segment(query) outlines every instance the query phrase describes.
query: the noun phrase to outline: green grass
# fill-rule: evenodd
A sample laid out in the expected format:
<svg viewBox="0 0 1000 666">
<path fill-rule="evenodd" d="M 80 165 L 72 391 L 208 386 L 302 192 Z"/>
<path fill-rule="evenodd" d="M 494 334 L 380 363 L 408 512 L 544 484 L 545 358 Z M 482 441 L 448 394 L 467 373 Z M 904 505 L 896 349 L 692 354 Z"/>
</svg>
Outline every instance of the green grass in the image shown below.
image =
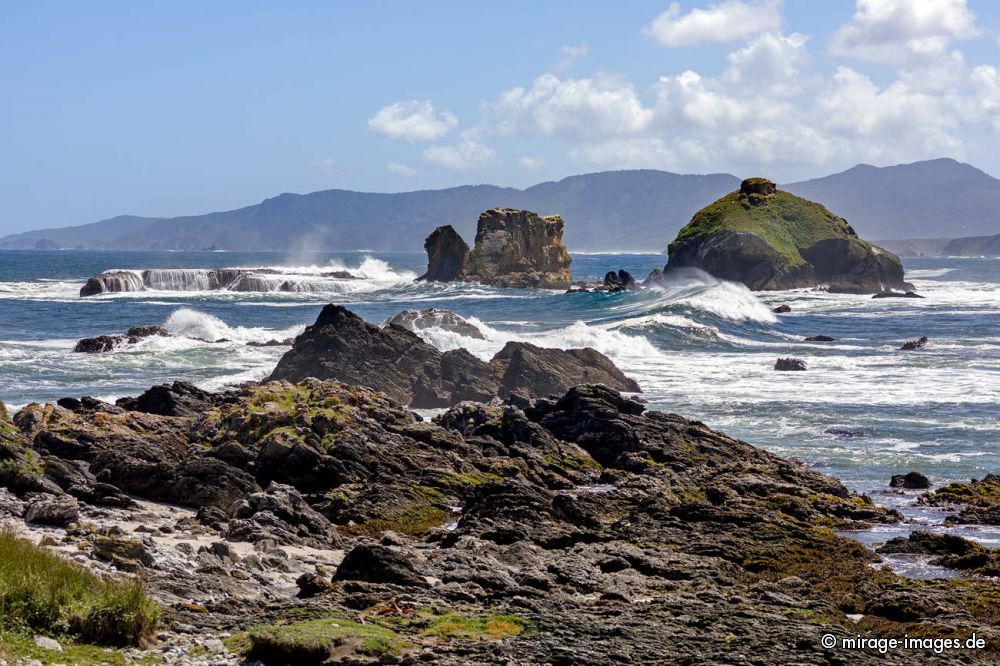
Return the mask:
<svg viewBox="0 0 1000 666">
<path fill-rule="evenodd" d="M 227 638 L 224 642 L 229 652 L 250 658 L 282 663 L 315 664 L 323 662 L 333 654 L 338 657 L 361 655 L 373 657 L 396 656 L 421 645 L 460 642 L 497 640 L 521 635 L 528 630 L 529 622 L 516 615 L 459 613 L 425 606 L 408 615 L 389 615 L 373 614 L 363 623 L 332 617 L 260 627 Z"/>
<path fill-rule="evenodd" d="M 156 654 L 150 653 L 146 655 L 137 662 L 133 660 L 127 660 L 123 653 L 114 649 L 78 643 L 60 638 L 61 652 L 46 649 L 36 646 L 32 636 L 24 633 L 0 633 L 0 658 L 11 664 L 34 659 L 46 666 L 52 665 L 95 666 L 127 666 L 137 663 L 141 666 L 152 666 L 164 663 Z"/>
<path fill-rule="evenodd" d="M 250 659 L 281 660 L 285 663 L 319 663 L 327 659 L 332 649 L 342 648 L 346 655 L 353 653 L 376 657 L 401 653 L 406 646 L 406 642 L 390 629 L 374 624 L 363 624 L 339 618 L 325 618 L 291 624 L 258 627 L 250 630 L 246 635 L 249 642 L 247 653 Z M 239 647 L 240 642 L 231 640 L 228 645 Z"/>
<path fill-rule="evenodd" d="M 72 636 L 84 641 L 106 645 L 139 645 L 153 632 L 159 620 L 159 609 L 146 595 L 143 583 L 136 579 L 122 579 L 98 576 L 79 565 L 15 535 L 10 530 L 0 531 L 0 632 L 34 632 L 58 636 Z"/>
<path fill-rule="evenodd" d="M 493 640 L 520 635 L 527 626 L 527 621 L 515 615 L 466 615 L 454 613 L 448 613 L 432 619 L 421 635 L 448 640 L 452 639 L 471 640 Z"/>
<path fill-rule="evenodd" d="M 737 192 L 728 194 L 697 212 L 692 219 L 679 233 L 674 243 L 681 243 L 712 235 L 726 230 L 753 233 L 761 237 L 793 265 L 799 265 L 807 262 L 799 252 L 822 240 L 838 238 L 851 238 L 866 245 L 867 243 L 849 234 L 847 222 L 819 204 L 780 190 L 767 198 L 767 204 L 763 206 L 752 206 Z"/>
</svg>

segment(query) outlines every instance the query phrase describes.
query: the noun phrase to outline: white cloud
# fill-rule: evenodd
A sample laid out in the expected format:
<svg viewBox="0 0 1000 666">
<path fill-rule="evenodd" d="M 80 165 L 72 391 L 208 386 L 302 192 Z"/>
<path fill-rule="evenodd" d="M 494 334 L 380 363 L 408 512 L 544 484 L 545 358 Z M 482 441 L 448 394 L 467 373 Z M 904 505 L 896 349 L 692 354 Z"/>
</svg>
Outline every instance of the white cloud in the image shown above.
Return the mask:
<svg viewBox="0 0 1000 666">
<path fill-rule="evenodd" d="M 740 0 L 727 0 L 704 9 L 694 9 L 682 15 L 680 3 L 674 2 L 649 25 L 644 28 L 643 33 L 663 46 L 672 47 L 685 46 L 706 42 L 726 43 L 740 41 L 761 33 L 778 31 L 782 25 L 781 0 L 765 0 L 758 2 L 744 2 Z"/>
<path fill-rule="evenodd" d="M 530 89 L 516 87 L 501 94 L 497 100 L 485 106 L 486 120 L 493 132 L 503 134 L 542 134 L 584 139 L 635 134 L 647 128 L 652 120 L 653 112 L 644 107 L 631 84 L 609 77 L 561 80 L 553 74 L 545 74 L 535 79 Z"/>
<path fill-rule="evenodd" d="M 423 155 L 425 160 L 432 165 L 459 171 L 467 171 L 490 164 L 495 160 L 495 151 L 482 143 L 472 140 L 463 140 L 451 146 L 431 146 L 424 150 Z"/>
<path fill-rule="evenodd" d="M 856 11 L 851 20 L 836 31 L 831 42 L 831 51 L 836 55 L 900 66 L 912 66 L 938 58 L 946 53 L 952 42 L 977 36 L 979 32 L 974 14 L 967 8 L 965 0 L 857 0 Z"/>
<path fill-rule="evenodd" d="M 585 144 L 572 150 L 569 156 L 582 162 L 607 168 L 623 169 L 628 168 L 653 168 L 662 169 L 669 168 L 675 164 L 675 155 L 662 138 L 643 138 L 613 139 L 602 142 Z"/>
<path fill-rule="evenodd" d="M 964 151 L 961 141 L 954 135 L 960 101 L 947 96 L 930 94 L 911 88 L 901 80 L 880 88 L 867 76 L 847 67 L 839 67 L 828 89 L 819 100 L 821 130 L 833 140 L 844 144 L 845 151 L 856 160 L 878 161 L 918 159 L 942 156 L 961 156 Z"/>
<path fill-rule="evenodd" d="M 728 56 L 729 64 L 726 75 L 732 81 L 741 83 L 752 82 L 775 83 L 786 86 L 793 90 L 797 89 L 796 80 L 801 70 L 808 62 L 806 47 L 809 37 L 798 33 L 787 35 L 768 33 L 759 36 L 744 47 L 733 52 Z"/>
<path fill-rule="evenodd" d="M 570 69 L 576 64 L 585 58 L 589 52 L 589 45 L 585 43 L 577 45 L 568 45 L 562 46 L 560 50 L 562 57 L 552 67 L 552 72 L 563 72 Z"/>
<path fill-rule="evenodd" d="M 368 127 L 374 131 L 396 139 L 400 139 L 410 142 L 436 140 L 448 134 L 458 123 L 457 117 L 447 111 L 437 112 L 430 100 L 409 100 L 394 103 L 379 110 L 368 122 Z"/>
<path fill-rule="evenodd" d="M 543 167 L 545 162 L 543 157 L 535 155 L 524 155 L 519 158 L 517 162 L 519 168 L 531 171 L 535 171 Z"/>
<path fill-rule="evenodd" d="M 390 162 L 385 166 L 388 171 L 397 175 L 409 177 L 417 174 L 417 170 L 407 164 L 396 162 Z"/>
<path fill-rule="evenodd" d="M 981 65 L 973 69 L 971 73 L 971 82 L 974 93 L 975 104 L 965 107 L 966 117 L 973 122 L 989 126 L 995 133 L 1000 133 L 1000 68 L 992 65 Z"/>
</svg>

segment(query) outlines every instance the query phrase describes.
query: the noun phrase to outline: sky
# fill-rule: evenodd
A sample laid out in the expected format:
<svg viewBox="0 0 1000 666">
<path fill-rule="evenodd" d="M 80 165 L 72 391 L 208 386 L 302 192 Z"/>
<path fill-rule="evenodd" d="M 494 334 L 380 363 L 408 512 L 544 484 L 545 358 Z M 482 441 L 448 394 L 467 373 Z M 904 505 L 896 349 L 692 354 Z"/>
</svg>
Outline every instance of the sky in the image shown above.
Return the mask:
<svg viewBox="0 0 1000 666">
<path fill-rule="evenodd" d="M 114 1 L 0 0 L 0 233 L 81 224 L 123 214 L 171 216 L 237 208 L 283 193 L 336 188 L 388 192 L 484 183 L 522 187 L 579 173 L 628 168 L 653 168 L 685 173 L 764 175 L 783 183 L 832 173 L 860 163 L 887 165 L 950 156 L 1000 176 L 1000 3 L 989 0 L 729 0 L 710 2 L 630 0 L 380 1 Z"/>
</svg>

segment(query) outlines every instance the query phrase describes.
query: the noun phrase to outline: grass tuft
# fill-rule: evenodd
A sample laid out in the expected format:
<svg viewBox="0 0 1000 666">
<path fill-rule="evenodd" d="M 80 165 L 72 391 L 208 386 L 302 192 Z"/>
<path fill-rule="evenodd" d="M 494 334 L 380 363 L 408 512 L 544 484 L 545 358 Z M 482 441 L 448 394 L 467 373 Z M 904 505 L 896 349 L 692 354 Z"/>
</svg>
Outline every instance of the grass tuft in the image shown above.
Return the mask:
<svg viewBox="0 0 1000 666">
<path fill-rule="evenodd" d="M 147 596 L 141 580 L 102 577 L 73 562 L 19 537 L 10 530 L 2 530 L 0 534 L 0 631 L 27 632 L 75 636 L 84 641 L 107 645 L 132 646 L 141 644 L 156 628 L 160 610 Z"/>
</svg>

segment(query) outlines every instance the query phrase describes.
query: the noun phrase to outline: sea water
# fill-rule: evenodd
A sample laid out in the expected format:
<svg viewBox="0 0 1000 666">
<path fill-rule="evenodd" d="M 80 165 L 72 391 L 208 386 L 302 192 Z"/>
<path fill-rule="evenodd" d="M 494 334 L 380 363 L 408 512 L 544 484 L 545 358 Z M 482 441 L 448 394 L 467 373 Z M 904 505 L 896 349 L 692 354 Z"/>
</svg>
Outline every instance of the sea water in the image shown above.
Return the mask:
<svg viewBox="0 0 1000 666">
<path fill-rule="evenodd" d="M 289 257 L 278 253 L 0 251 L 0 398 L 13 408 L 66 396 L 90 395 L 107 400 L 138 393 L 156 383 L 185 379 L 210 390 L 265 377 L 288 347 L 250 347 L 248 341 L 280 340 L 300 333 L 326 303 L 340 303 L 376 324 L 407 308 L 443 307 L 469 319 L 484 332 L 484 340 L 433 329 L 421 333 L 441 350 L 463 347 L 487 360 L 510 339 L 551 347 L 592 347 L 606 354 L 641 385 L 650 408 L 679 413 L 834 476 L 882 504 L 901 508 L 910 520 L 938 528 L 944 513 L 915 506 L 916 493 L 891 493 L 887 487 L 890 475 L 915 469 L 926 473 L 936 485 L 1000 471 L 1000 258 L 905 258 L 906 275 L 925 299 L 885 299 L 802 290 L 754 293 L 741 286 L 693 274 L 659 289 L 617 293 L 498 289 L 478 285 L 417 283 L 413 280 L 426 267 L 423 253 L 350 252 Z M 78 291 L 88 277 L 107 270 L 231 268 L 270 268 L 276 285 L 289 278 L 302 286 L 295 292 L 206 291 L 200 282 L 165 272 L 164 289 L 81 298 Z M 599 281 L 607 270 L 626 269 L 640 279 L 666 260 L 657 254 L 573 254 L 574 279 Z M 104 355 L 71 353 L 78 338 L 123 332 L 132 325 L 163 324 L 173 337 L 154 337 Z M 774 360 L 785 355 L 805 359 L 807 372 L 774 372 Z M 873 531 L 861 537 L 873 543 L 913 528 L 908 524 Z M 992 545 L 1000 545 L 997 531 L 969 527 L 963 534 Z M 903 342 L 927 335 L 930 344 L 917 352 L 899 351 Z M 335 270 L 346 270 L 361 279 L 320 277 Z M 823 334 L 836 338 L 835 342 L 805 342 L 804 337 Z M 773 307 L 788 304 L 792 313 L 775 315 Z"/>
</svg>

